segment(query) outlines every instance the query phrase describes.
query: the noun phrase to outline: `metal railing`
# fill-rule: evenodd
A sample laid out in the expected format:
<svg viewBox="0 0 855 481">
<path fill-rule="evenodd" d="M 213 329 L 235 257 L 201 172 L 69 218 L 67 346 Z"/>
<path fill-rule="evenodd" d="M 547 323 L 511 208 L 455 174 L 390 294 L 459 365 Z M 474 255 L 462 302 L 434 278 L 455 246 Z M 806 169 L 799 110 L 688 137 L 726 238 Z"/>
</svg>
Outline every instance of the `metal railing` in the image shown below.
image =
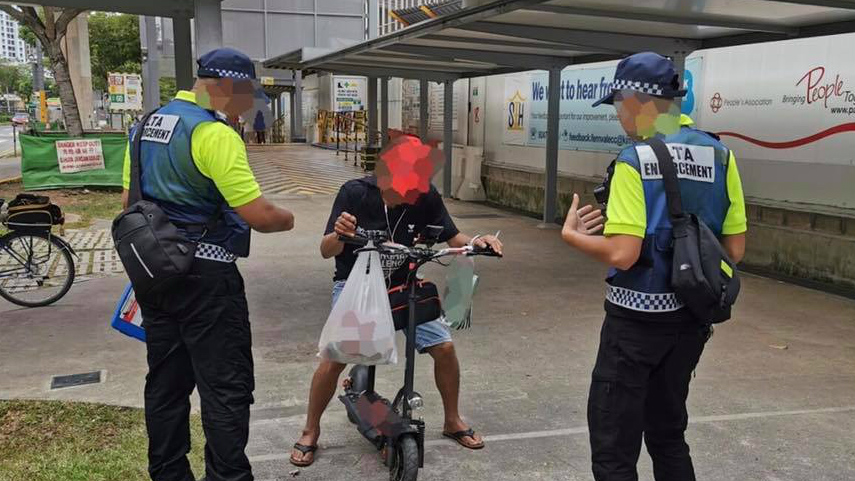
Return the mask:
<svg viewBox="0 0 855 481">
<path fill-rule="evenodd" d="M 345 162 L 349 161 L 349 155 L 353 153 L 354 166 L 358 165 L 361 151 L 364 155 L 366 148 L 378 148 L 383 142 L 384 135 L 382 131 L 370 128 L 366 120 L 366 113 L 362 111 L 348 111 L 340 112 L 319 110 L 317 119 L 318 141 L 324 147 L 334 144 L 337 156 L 343 151 Z"/>
</svg>

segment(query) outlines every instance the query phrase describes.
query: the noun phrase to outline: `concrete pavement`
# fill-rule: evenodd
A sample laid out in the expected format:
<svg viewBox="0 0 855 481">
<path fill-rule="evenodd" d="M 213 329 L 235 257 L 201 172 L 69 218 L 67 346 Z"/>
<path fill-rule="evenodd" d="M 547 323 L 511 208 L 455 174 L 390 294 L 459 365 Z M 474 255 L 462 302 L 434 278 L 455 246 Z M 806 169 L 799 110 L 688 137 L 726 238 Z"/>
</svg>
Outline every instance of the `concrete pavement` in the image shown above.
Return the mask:
<svg viewBox="0 0 855 481">
<path fill-rule="evenodd" d="M 472 330 L 454 333 L 462 368 L 461 409 L 466 419 L 487 438 L 487 449 L 469 452 L 441 438 L 442 404 L 433 384 L 432 360 L 419 357 L 415 385 L 425 397 L 428 447 L 421 480 L 591 480 L 585 418 L 587 392 L 601 325 L 604 268 L 564 246 L 556 230 L 537 229 L 537 221 L 473 203 L 449 202 L 449 208 L 461 229 L 470 233 L 501 231 L 508 255 L 503 259 L 477 259 L 477 268 L 482 280 L 475 302 Z M 855 479 L 855 301 L 748 275 L 733 320 L 719 327 L 700 362 L 689 399 L 691 424 L 688 432 L 699 480 L 840 481 Z M 297 213 L 297 227 L 292 233 L 254 236 L 252 258 L 241 262 L 252 316 L 257 381 L 249 451 L 258 480 L 291 479 L 287 455 L 304 421 L 308 385 L 316 362 L 316 343 L 328 312 L 333 262 L 320 259 L 318 244 L 333 196 L 279 195 L 272 198 Z M 0 397 L 71 399 L 141 406 L 145 369 L 144 346 L 107 328 L 108 319 L 125 282 L 122 277 L 98 278 L 77 285 L 55 306 L 34 310 L 18 309 L 0 301 Z M 324 419 L 320 451 L 316 465 L 300 471 L 301 480 L 386 479 L 377 455 L 347 421 L 343 408 L 334 399 Z M 50 376 L 106 369 L 107 377 L 104 383 L 50 392 Z M 403 363 L 378 369 L 378 392 L 392 396 L 403 379 Z M 652 479 L 648 457 L 641 453 L 641 479 Z M 439 267 L 427 271 L 434 280 L 443 277 Z M 284 149 L 281 162 L 287 163 L 292 155 Z"/>
</svg>

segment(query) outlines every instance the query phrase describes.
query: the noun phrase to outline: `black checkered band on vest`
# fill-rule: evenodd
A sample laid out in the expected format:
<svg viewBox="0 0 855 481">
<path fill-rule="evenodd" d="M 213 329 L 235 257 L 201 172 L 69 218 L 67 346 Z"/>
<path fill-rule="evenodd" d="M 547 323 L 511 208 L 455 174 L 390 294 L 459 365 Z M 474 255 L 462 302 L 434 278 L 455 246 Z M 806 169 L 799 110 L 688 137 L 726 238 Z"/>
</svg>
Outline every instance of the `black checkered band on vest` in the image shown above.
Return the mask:
<svg viewBox="0 0 855 481">
<path fill-rule="evenodd" d="M 615 90 L 623 90 L 625 89 L 637 91 L 647 94 L 660 96 L 664 95 L 664 89 L 658 84 L 645 82 L 626 80 L 616 79 L 611 87 Z"/>
<path fill-rule="evenodd" d="M 625 288 L 613 286 L 608 286 L 606 298 L 609 302 L 617 306 L 636 311 L 645 312 L 672 312 L 681 309 L 685 305 L 679 301 L 674 293 L 648 293 L 640 292 Z"/>
<path fill-rule="evenodd" d="M 195 254 L 195 258 L 226 263 L 234 263 L 238 257 L 223 247 L 216 245 L 204 243 L 198 243 Z"/>
</svg>

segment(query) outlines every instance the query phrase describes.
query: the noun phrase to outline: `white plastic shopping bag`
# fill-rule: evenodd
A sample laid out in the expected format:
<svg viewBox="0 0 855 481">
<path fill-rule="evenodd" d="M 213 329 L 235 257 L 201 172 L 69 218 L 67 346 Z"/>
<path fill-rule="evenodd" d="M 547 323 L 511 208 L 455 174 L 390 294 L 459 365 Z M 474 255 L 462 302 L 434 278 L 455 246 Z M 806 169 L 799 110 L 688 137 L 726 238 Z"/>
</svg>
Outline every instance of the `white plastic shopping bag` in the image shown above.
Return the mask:
<svg viewBox="0 0 855 481">
<path fill-rule="evenodd" d="M 478 277 L 474 272 L 474 258 L 459 256 L 453 259 L 446 270 L 446 283 L 442 299 L 444 314 L 443 320 L 448 327 L 455 330 L 462 330 L 471 328 L 471 311 L 473 298 L 478 282 Z"/>
<path fill-rule="evenodd" d="M 393 319 L 379 254 L 375 251 L 360 253 L 342 291 L 327 320 L 319 340 L 319 356 L 332 361 L 347 364 L 376 365 L 397 363 L 397 355 Z"/>
</svg>

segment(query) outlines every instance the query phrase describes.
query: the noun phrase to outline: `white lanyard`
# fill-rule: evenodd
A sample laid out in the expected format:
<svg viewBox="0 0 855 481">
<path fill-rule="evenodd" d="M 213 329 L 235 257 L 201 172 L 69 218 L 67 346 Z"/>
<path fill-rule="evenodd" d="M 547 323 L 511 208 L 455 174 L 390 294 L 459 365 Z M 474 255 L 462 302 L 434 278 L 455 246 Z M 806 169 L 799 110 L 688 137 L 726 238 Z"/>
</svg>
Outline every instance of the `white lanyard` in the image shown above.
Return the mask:
<svg viewBox="0 0 855 481">
<path fill-rule="evenodd" d="M 407 212 L 407 208 L 404 209 L 397 222 L 394 229 L 390 230 L 391 224 L 389 219 L 388 208 L 384 202 L 384 211 L 387 222 L 387 232 L 389 233 L 391 242 L 396 242 L 394 236 L 400 223 Z"/>
<path fill-rule="evenodd" d="M 400 216 L 394 228 L 390 232 L 391 224 L 389 218 L 387 205 L 384 202 L 384 212 L 387 222 L 387 231 L 390 235 L 389 242 L 395 242 L 394 236 L 401 222 L 407 211 L 407 208 L 404 208 L 404 210 Z M 386 276 L 387 282 L 391 280 L 392 271 Z"/>
</svg>

